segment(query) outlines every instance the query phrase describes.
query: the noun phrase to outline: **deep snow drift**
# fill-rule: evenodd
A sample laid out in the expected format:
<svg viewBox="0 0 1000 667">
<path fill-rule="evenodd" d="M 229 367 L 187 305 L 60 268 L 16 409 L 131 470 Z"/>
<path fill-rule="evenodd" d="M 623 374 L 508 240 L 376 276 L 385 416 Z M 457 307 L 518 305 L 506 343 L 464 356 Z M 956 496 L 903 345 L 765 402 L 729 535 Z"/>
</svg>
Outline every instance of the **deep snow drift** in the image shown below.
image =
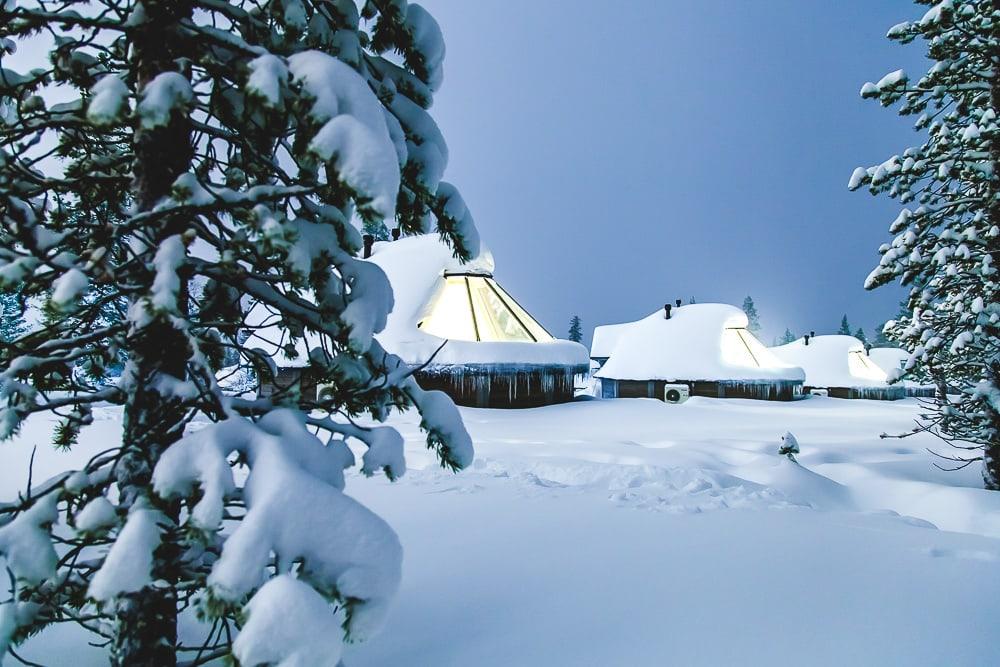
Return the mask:
<svg viewBox="0 0 1000 667">
<path fill-rule="evenodd" d="M 520 411 L 462 409 L 476 444 L 477 461 L 458 476 L 439 469 L 419 433 L 415 413 L 394 418 L 406 439 L 409 472 L 396 484 L 348 473 L 346 491 L 384 518 L 398 534 L 404 550 L 403 581 L 382 635 L 346 650 L 347 667 L 400 665 L 491 666 L 722 664 L 928 664 L 973 665 L 1000 664 L 992 623 L 1000 606 L 1000 493 L 983 491 L 975 469 L 952 473 L 936 469 L 926 447 L 943 447 L 930 438 L 879 439 L 879 433 L 906 431 L 920 410 L 916 399 L 891 402 L 814 398 L 791 403 L 695 398 L 678 407 L 644 399 L 591 401 Z M 31 445 L 37 444 L 35 479 L 41 479 L 117 438 L 119 410 L 98 409 L 98 423 L 77 452 L 57 454 L 46 443 L 51 422 L 33 417 L 18 441 L 0 446 L 0 489 L 7 498 L 24 486 Z M 30 642 L 21 655 L 45 664 L 106 665 L 101 651 L 72 644 L 72 633 L 62 628 Z M 783 433 L 791 431 L 801 447 L 798 465 L 777 454 Z"/>
</svg>

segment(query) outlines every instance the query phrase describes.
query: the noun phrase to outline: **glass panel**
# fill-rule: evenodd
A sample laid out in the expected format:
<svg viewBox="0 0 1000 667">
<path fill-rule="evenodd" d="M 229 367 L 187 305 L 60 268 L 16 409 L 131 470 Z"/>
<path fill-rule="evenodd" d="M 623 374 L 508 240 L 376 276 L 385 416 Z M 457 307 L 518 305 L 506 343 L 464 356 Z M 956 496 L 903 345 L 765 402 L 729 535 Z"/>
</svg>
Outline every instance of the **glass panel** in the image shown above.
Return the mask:
<svg viewBox="0 0 1000 667">
<path fill-rule="evenodd" d="M 857 377 L 878 381 L 887 381 L 887 376 L 863 351 L 854 351 L 848 353 L 848 362 L 850 375 Z"/>
<path fill-rule="evenodd" d="M 554 340 L 552 336 L 529 314 L 501 287 L 493 280 L 489 278 L 484 278 L 484 281 L 488 283 L 500 296 L 502 300 L 510 310 L 537 341 L 542 342 Z"/>
<path fill-rule="evenodd" d="M 464 276 L 446 276 L 444 285 L 434 300 L 429 313 L 418 325 L 421 330 L 436 336 L 449 339 L 475 341 L 477 338 L 469 302 L 469 297 Z"/>
<path fill-rule="evenodd" d="M 724 330 L 722 341 L 722 355 L 725 362 L 732 365 L 746 366 L 759 368 L 766 367 L 781 367 L 786 366 L 753 335 L 746 328 L 728 328 Z"/>
<path fill-rule="evenodd" d="M 749 350 L 755 360 L 758 367 L 782 367 L 787 366 L 776 356 L 753 334 L 746 329 L 736 329 L 739 336 Z"/>
<path fill-rule="evenodd" d="M 520 341 L 533 342 L 532 338 L 523 324 L 519 322 L 506 305 L 490 287 L 484 277 L 468 277 L 472 298 L 473 310 L 479 330 L 480 340 L 485 341 Z"/>
<path fill-rule="evenodd" d="M 751 354 L 745 341 L 740 335 L 740 330 L 733 328 L 727 328 L 723 330 L 721 341 L 721 352 L 723 363 L 733 366 L 755 367 L 759 366 Z"/>
</svg>

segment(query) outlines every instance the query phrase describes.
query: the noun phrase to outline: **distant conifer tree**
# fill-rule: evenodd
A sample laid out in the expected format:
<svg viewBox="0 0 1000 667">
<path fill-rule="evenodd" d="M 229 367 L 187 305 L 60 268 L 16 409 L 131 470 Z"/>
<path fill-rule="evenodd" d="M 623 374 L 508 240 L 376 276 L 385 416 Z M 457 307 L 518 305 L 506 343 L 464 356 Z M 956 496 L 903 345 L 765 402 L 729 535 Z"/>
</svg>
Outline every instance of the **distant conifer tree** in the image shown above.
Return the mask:
<svg viewBox="0 0 1000 667">
<path fill-rule="evenodd" d="M 759 320 L 759 316 L 752 297 L 748 295 L 744 300 L 742 308 L 746 315 L 748 320 L 748 330 L 753 333 L 757 333 L 762 329 Z"/>
<path fill-rule="evenodd" d="M 570 326 L 568 332 L 568 340 L 575 342 L 582 342 L 582 333 L 581 320 L 579 316 L 575 315 L 571 319 Z"/>
<path fill-rule="evenodd" d="M 875 331 L 875 337 L 872 342 L 875 347 L 889 347 L 893 345 L 893 343 L 885 333 L 884 328 L 885 330 L 886 323 L 884 322 L 876 326 Z"/>
</svg>

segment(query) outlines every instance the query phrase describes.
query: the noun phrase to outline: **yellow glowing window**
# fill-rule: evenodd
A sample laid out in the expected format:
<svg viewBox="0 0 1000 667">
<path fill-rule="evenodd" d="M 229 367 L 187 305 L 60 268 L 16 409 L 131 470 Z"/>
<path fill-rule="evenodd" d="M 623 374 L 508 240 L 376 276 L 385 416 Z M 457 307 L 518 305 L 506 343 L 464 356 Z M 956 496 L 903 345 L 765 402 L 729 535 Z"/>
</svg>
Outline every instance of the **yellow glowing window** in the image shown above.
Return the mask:
<svg viewBox="0 0 1000 667">
<path fill-rule="evenodd" d="M 853 351 L 848 353 L 848 364 L 849 372 L 852 376 L 878 381 L 887 381 L 887 374 L 879 367 L 862 351 Z"/>
<path fill-rule="evenodd" d="M 540 325 L 488 275 L 447 275 L 418 326 L 423 331 L 442 338 L 473 341 L 511 341 L 534 342 L 552 340 L 552 336 Z"/>
<path fill-rule="evenodd" d="M 784 365 L 746 328 L 724 328 L 721 344 L 723 361 L 729 365 L 761 368 L 780 366 Z"/>
</svg>

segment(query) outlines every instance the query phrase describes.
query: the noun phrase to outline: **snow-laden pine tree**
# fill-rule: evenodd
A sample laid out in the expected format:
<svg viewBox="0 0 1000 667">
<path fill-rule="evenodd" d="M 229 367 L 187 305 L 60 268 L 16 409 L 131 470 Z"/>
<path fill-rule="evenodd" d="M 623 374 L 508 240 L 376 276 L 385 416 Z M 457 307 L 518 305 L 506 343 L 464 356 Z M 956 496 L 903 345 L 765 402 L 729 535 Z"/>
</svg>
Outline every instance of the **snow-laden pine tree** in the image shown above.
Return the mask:
<svg viewBox="0 0 1000 667">
<path fill-rule="evenodd" d="M 400 582 L 401 546 L 389 525 L 343 492 L 345 470 L 356 464 L 349 442 L 361 448 L 360 471 L 396 479 L 405 471 L 402 437 L 382 422 L 393 409 L 416 406 L 430 446 L 446 468 L 459 469 L 472 461 L 471 441 L 447 396 L 419 389 L 407 367 L 373 340 L 392 306 L 392 292 L 381 269 L 356 257 L 361 246 L 360 224 L 391 221 L 406 233 L 439 231 L 463 258 L 479 249 L 475 228 L 457 189 L 442 180 L 448 149 L 427 110 L 441 81 L 444 46 L 438 25 L 421 6 L 401 0 L 369 0 L 360 11 L 353 0 L 5 0 L 0 3 L 0 49 L 35 62 L 16 68 L 7 55 L 0 66 L 0 286 L 46 302 L 44 324 L 0 347 L 0 439 L 10 438 L 33 413 L 52 412 L 62 420 L 53 440 L 69 447 L 92 421 L 95 403 L 124 406 L 123 438 L 79 468 L 35 484 L 0 509 L 0 547 L 13 587 L 0 604 L 0 653 L 50 624 L 77 622 L 108 647 L 113 665 L 201 664 L 230 655 L 242 665 L 337 665 L 344 640 L 364 639 L 377 629 Z M 232 397 L 221 390 L 215 373 L 227 350 L 266 379 L 274 367 L 268 354 L 246 344 L 248 330 L 267 336 L 288 356 L 308 354 L 309 374 L 266 399 Z M 118 382 L 94 381 L 115 359 L 128 359 Z M 180 614 L 205 632 L 178 636 Z M 83 363 L 94 373 L 72 372 Z"/>
<path fill-rule="evenodd" d="M 851 328 L 846 313 L 842 318 L 839 329 L 838 329 L 837 333 L 841 335 L 852 335 Z"/>
<path fill-rule="evenodd" d="M 571 320 L 568 332 L 568 340 L 575 342 L 580 342 L 582 339 L 582 323 L 580 317 L 575 314 L 571 319 Z"/>
<path fill-rule="evenodd" d="M 748 319 L 748 330 L 753 333 L 757 333 L 762 329 L 759 320 L 759 316 L 753 300 L 751 296 L 747 296 L 744 300 L 742 308 Z"/>
<path fill-rule="evenodd" d="M 1000 303 L 996 265 L 1000 255 L 1000 132 L 996 119 L 1000 105 L 1000 4 L 992 0 L 919 2 L 929 6 L 922 17 L 891 27 L 887 37 L 904 44 L 922 39 L 932 64 L 927 72 L 914 79 L 899 69 L 861 87 L 861 95 L 889 107 L 898 104 L 901 115 L 916 117 L 915 128 L 923 133 L 924 142 L 869 168 L 857 168 L 848 182 L 851 190 L 867 187 L 872 194 L 887 194 L 905 205 L 889 229 L 894 239 L 880 248 L 881 261 L 865 281 L 870 290 L 898 279 L 910 288 L 905 315 L 887 325 L 890 337 L 912 352 L 902 377 L 928 372 L 940 389 L 936 409 L 920 427 L 942 436 L 963 450 L 960 466 L 982 459 L 985 487 L 1000 490 Z M 948 389 L 959 392 L 956 398 L 945 398 Z"/>
<path fill-rule="evenodd" d="M 779 344 L 785 344 L 793 342 L 797 339 L 794 333 L 788 328 L 786 328 L 785 332 L 779 340 Z"/>
<path fill-rule="evenodd" d="M 867 337 L 862 327 L 858 327 L 852 335 L 863 343 L 868 343 Z"/>
</svg>

